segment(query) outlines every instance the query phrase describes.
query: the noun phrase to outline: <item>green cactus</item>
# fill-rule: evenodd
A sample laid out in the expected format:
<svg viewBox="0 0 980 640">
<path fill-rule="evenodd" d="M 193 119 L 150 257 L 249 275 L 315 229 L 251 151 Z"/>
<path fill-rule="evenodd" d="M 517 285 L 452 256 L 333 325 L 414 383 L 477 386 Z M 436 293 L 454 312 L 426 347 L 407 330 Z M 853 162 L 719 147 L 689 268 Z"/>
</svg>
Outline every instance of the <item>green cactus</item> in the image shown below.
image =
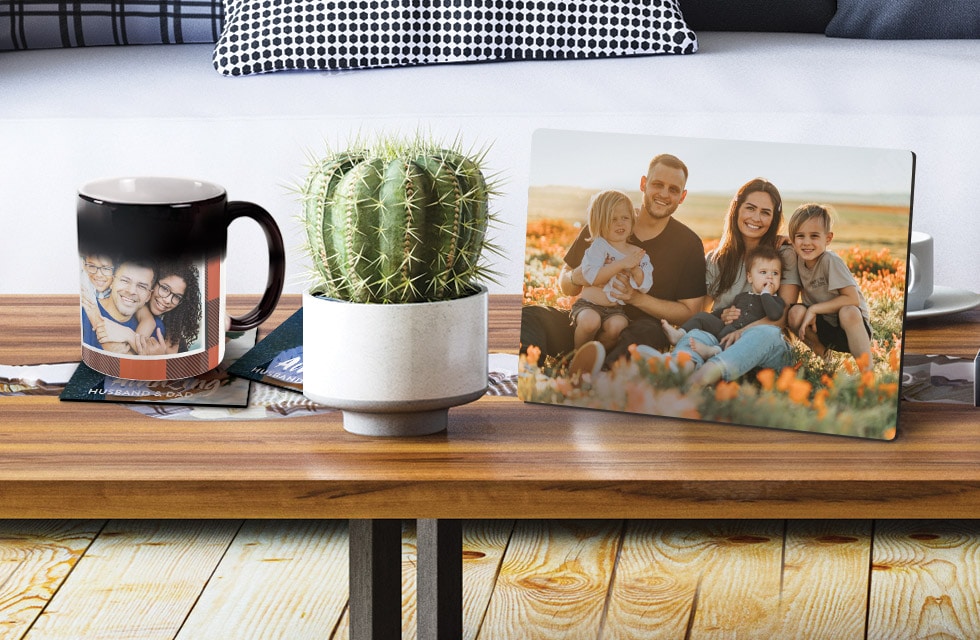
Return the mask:
<svg viewBox="0 0 980 640">
<path fill-rule="evenodd" d="M 468 158 L 456 145 L 448 148 L 419 139 L 408 142 L 382 141 L 327 155 L 313 167 L 301 189 L 303 216 L 314 273 L 313 294 L 362 303 L 407 303 L 455 299 L 475 292 L 477 281 L 495 276 L 480 260 L 484 251 L 500 254 L 498 249 L 487 241 L 488 226 L 496 219 L 487 206 L 489 198 L 497 194 L 485 178 L 480 166 L 486 152 Z"/>
</svg>

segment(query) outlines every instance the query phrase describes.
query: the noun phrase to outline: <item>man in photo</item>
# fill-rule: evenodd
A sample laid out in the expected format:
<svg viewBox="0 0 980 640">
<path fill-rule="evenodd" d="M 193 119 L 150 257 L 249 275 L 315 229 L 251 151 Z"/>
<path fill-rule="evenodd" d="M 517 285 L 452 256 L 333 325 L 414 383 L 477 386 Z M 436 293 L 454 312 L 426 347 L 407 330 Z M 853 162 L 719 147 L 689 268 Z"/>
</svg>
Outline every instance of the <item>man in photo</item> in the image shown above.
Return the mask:
<svg viewBox="0 0 980 640">
<path fill-rule="evenodd" d="M 110 322 L 135 330 L 139 323 L 135 314 L 148 303 L 156 278 L 155 266 L 147 262 L 131 259 L 120 263 L 115 270 L 111 295 L 103 300 L 96 300 L 95 307 L 83 304 L 82 315 L 82 343 L 97 349 L 126 354 L 134 353 L 129 343 L 112 342 L 100 343 L 97 332 L 102 323 Z"/>
<path fill-rule="evenodd" d="M 577 353 L 577 368 L 594 369 L 603 362 L 610 365 L 625 354 L 630 344 L 641 344 L 663 349 L 668 343 L 660 321 L 664 319 L 673 324 L 682 324 L 702 308 L 706 290 L 704 246 L 699 236 L 687 226 L 672 217 L 687 195 L 688 168 L 680 159 L 670 154 L 659 154 L 652 159 L 639 184 L 643 200 L 636 214 L 629 242 L 643 249 L 653 266 L 653 287 L 646 293 L 634 291 L 627 281 L 620 281 L 615 285 L 627 304 L 625 310 L 630 322 L 613 347 L 604 354 L 592 343 L 587 344 L 594 353 Z M 533 307 L 526 307 L 522 319 L 522 345 L 539 344 L 538 339 L 546 334 L 568 334 L 569 342 L 572 334 L 567 312 L 557 310 L 527 311 Z M 578 295 L 587 283 L 581 272 L 581 261 L 588 244 L 589 231 L 586 225 L 566 253 L 558 284 L 564 294 L 570 296 Z M 560 316 L 564 317 L 564 329 L 559 329 Z M 560 344 L 565 340 L 551 340 L 551 344 Z"/>
</svg>

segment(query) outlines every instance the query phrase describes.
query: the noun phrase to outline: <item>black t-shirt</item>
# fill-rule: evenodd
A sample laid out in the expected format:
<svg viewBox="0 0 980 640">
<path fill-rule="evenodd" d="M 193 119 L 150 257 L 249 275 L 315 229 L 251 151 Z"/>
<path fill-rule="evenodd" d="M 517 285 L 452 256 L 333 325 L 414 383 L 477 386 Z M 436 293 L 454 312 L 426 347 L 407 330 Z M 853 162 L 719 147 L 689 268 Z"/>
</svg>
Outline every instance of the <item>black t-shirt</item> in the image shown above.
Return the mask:
<svg viewBox="0 0 980 640">
<path fill-rule="evenodd" d="M 702 240 L 689 228 L 672 217 L 663 231 L 652 239 L 641 241 L 631 234 L 629 242 L 644 249 L 653 266 L 653 285 L 648 293 L 655 298 L 672 301 L 695 298 L 706 295 L 705 253 Z M 588 227 L 586 224 L 563 259 L 570 269 L 578 267 L 588 246 Z M 626 311 L 630 318 L 643 317 L 645 313 L 627 304 Z"/>
</svg>

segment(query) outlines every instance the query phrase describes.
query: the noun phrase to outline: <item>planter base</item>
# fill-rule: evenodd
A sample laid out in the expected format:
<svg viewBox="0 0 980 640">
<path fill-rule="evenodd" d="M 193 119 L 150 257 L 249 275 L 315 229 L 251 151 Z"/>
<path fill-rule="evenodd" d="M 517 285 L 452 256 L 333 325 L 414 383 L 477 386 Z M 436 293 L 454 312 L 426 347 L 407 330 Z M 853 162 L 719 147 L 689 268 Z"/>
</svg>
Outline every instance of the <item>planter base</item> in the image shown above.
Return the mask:
<svg viewBox="0 0 980 640">
<path fill-rule="evenodd" d="M 412 437 L 429 435 L 446 431 L 448 424 L 448 412 L 450 408 L 473 402 L 486 394 L 487 385 L 481 389 L 465 395 L 425 400 L 398 402 L 385 401 L 375 402 L 364 402 L 344 401 L 315 395 L 311 397 L 315 402 L 340 409 L 343 413 L 343 426 L 346 431 L 359 435 L 385 437 Z"/>
<path fill-rule="evenodd" d="M 488 386 L 488 291 L 482 286 L 479 293 L 456 299 L 436 302 L 404 304 L 355 304 L 304 294 L 303 311 L 303 394 L 314 402 L 344 411 L 343 425 L 348 432 L 369 436 L 420 436 L 446 431 L 449 408 L 477 400 L 485 394 Z"/>
<path fill-rule="evenodd" d="M 448 409 L 435 409 L 437 410 L 393 413 L 374 413 L 351 411 L 343 411 L 343 426 L 346 431 L 359 435 L 383 437 L 409 437 L 429 435 L 445 431 L 448 426 Z"/>
</svg>

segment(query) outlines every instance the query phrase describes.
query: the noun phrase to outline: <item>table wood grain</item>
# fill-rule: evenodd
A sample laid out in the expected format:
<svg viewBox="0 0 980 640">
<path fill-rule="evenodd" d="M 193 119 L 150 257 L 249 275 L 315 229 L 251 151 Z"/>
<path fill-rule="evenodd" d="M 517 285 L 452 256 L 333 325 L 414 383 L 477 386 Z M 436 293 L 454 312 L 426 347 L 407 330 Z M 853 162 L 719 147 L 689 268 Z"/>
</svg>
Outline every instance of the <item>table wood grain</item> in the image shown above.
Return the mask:
<svg viewBox="0 0 980 640">
<path fill-rule="evenodd" d="M 417 439 L 369 439 L 344 432 L 338 414 L 276 420 L 187 422 L 154 419 L 115 404 L 62 402 L 51 395 L 0 398 L 0 517 L 17 518 L 966 518 L 980 515 L 980 434 L 977 409 L 961 405 L 903 403 L 896 440 L 889 442 L 527 404 L 513 398 L 489 397 L 451 411 L 448 433 Z M 79 360 L 77 298 L 4 296 L 0 298 L 0 360 L 4 365 Z M 905 350 L 974 357 L 980 310 L 909 324 Z M 491 351 L 517 351 L 520 297 L 495 295 L 491 304 Z M 290 315 L 301 304 L 299 296 L 286 296 L 263 334 Z M 234 299 L 232 309 L 248 308 L 250 299 Z"/>
</svg>

